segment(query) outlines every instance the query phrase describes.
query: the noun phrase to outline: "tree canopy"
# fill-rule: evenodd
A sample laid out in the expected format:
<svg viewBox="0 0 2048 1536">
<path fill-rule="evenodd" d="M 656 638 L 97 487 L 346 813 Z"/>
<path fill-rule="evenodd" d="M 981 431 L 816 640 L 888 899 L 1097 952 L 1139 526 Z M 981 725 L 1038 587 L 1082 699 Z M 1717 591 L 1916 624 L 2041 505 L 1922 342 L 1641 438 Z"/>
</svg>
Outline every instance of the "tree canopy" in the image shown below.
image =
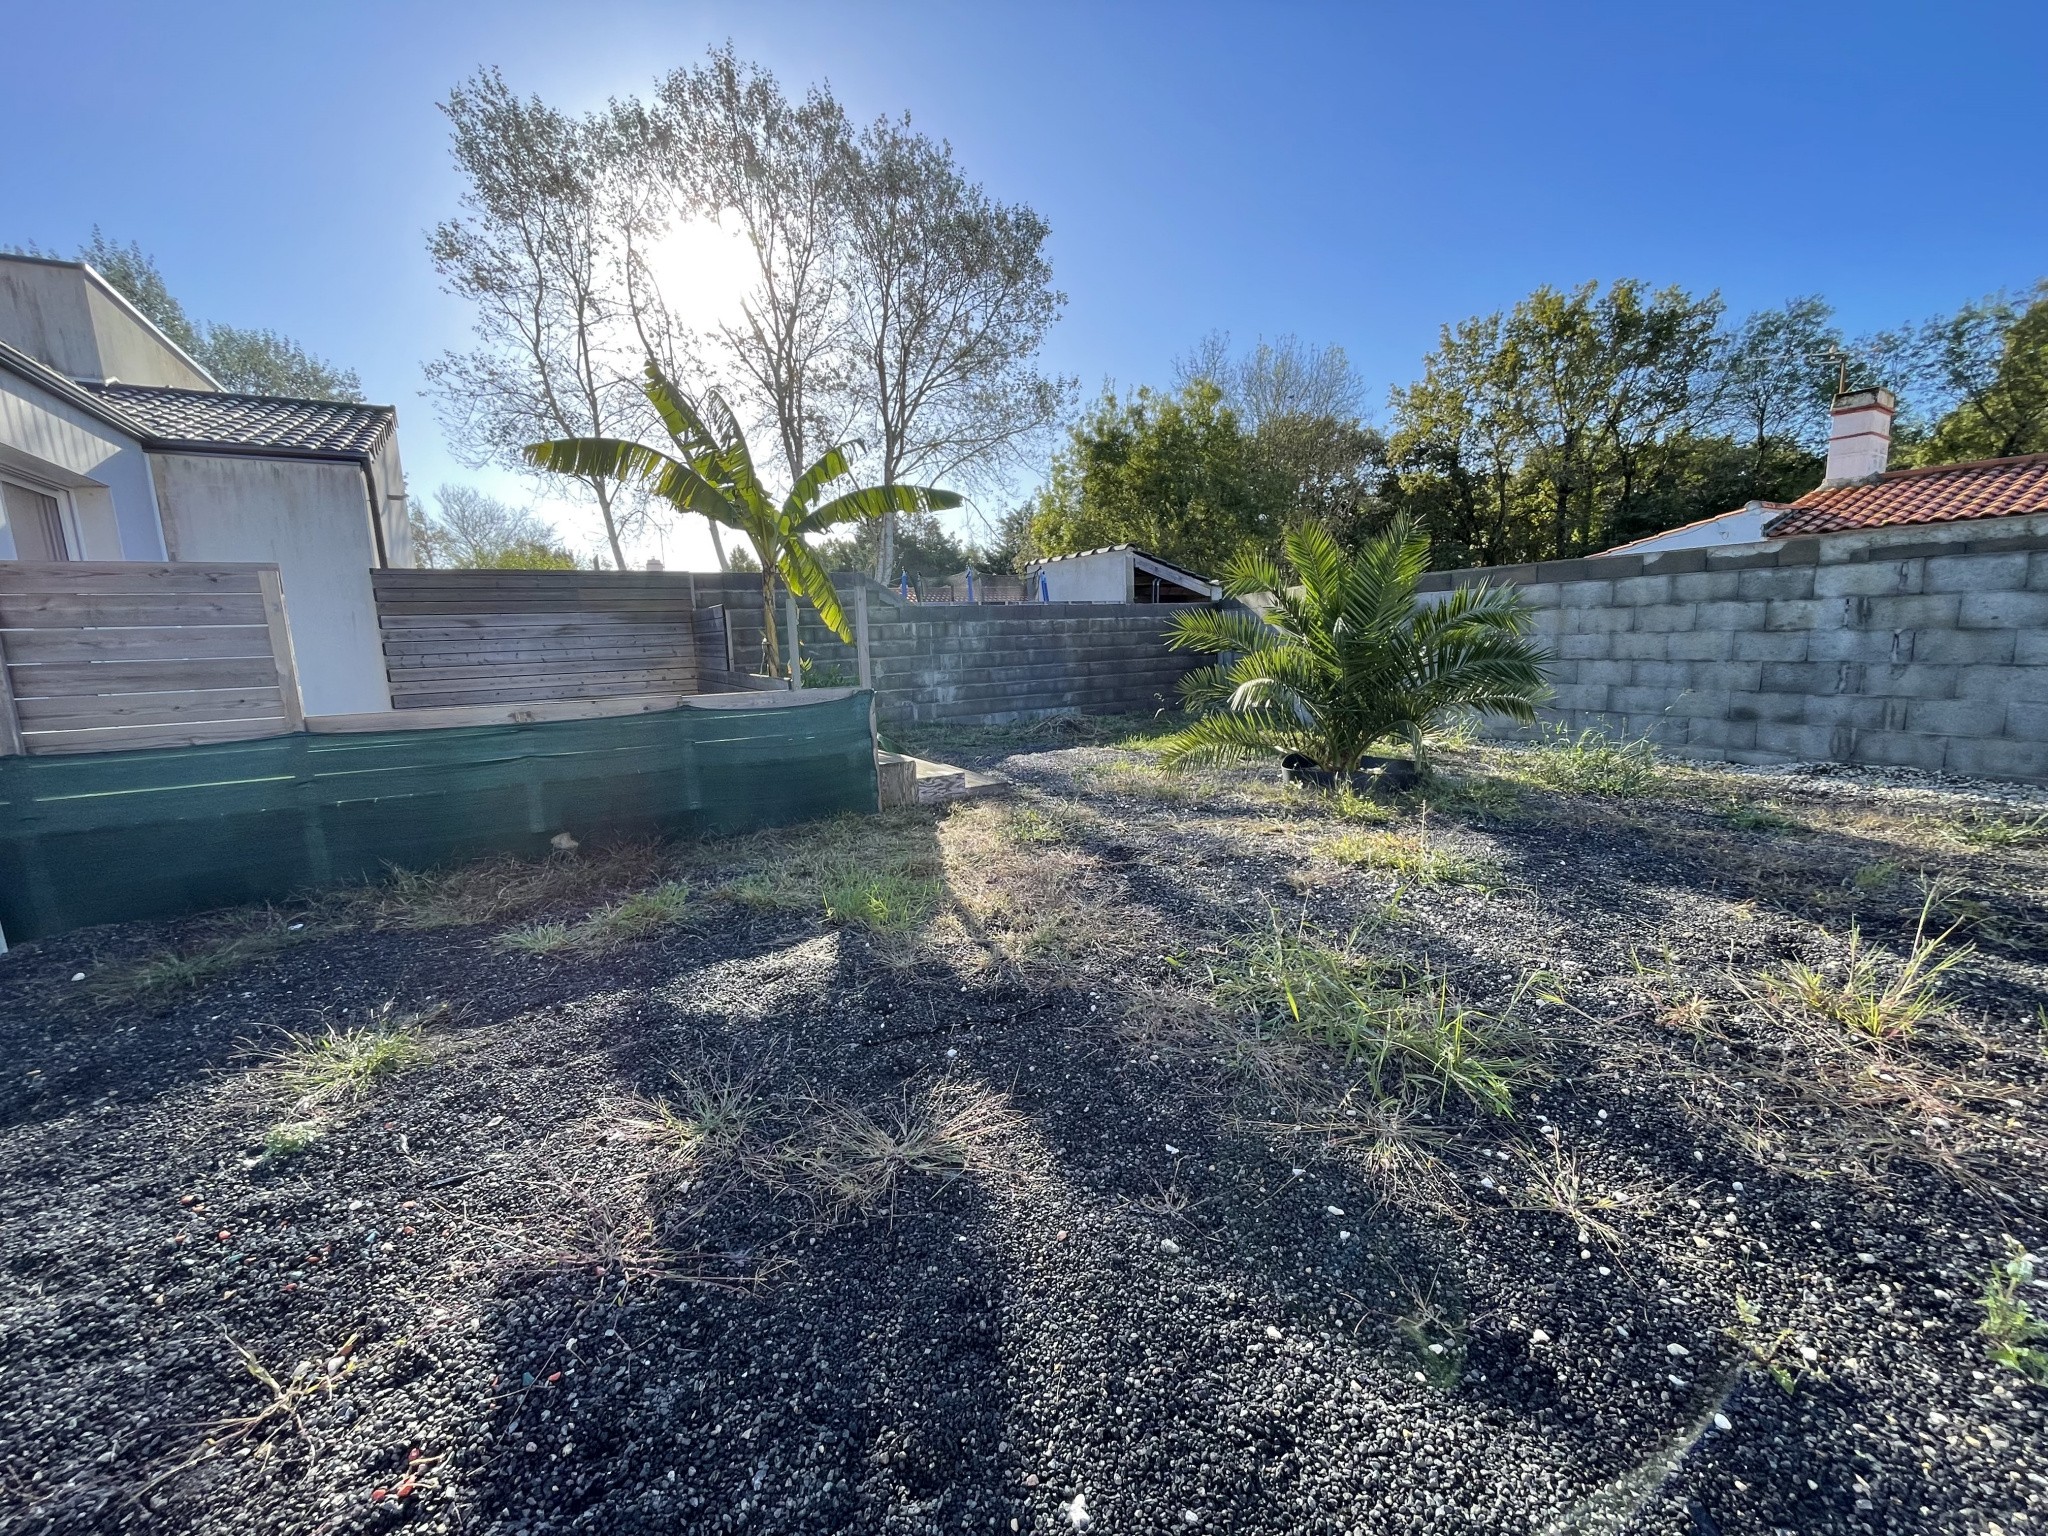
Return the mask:
<svg viewBox="0 0 2048 1536">
<path fill-rule="evenodd" d="M 362 385 L 356 372 L 328 362 L 274 329 L 194 323 L 169 288 L 152 258 L 134 240 L 123 246 L 94 228 L 90 241 L 79 251 L 79 259 L 89 263 L 162 332 L 197 361 L 228 391 L 307 399 L 362 400 Z"/>
<path fill-rule="evenodd" d="M 553 528 L 530 511 L 520 510 L 471 486 L 443 485 L 436 493 L 434 510 L 416 518 L 414 533 L 415 556 L 422 567 L 448 569 L 574 569 L 579 564 L 573 553 L 562 545 Z"/>
</svg>

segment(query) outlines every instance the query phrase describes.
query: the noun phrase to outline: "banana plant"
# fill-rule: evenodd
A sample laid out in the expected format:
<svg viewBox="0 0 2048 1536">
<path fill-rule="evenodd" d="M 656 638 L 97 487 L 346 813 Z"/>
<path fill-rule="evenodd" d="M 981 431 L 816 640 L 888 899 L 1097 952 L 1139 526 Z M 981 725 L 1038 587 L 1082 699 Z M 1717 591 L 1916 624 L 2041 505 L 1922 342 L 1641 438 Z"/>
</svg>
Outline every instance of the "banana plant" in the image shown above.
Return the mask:
<svg viewBox="0 0 2048 1536">
<path fill-rule="evenodd" d="M 765 668 L 771 676 L 782 672 L 774 609 L 775 577 L 815 609 L 823 623 L 848 644 L 853 636 L 831 579 L 806 540 L 835 526 L 878 518 L 888 511 L 915 512 L 958 507 L 960 495 L 933 487 L 896 484 L 848 489 L 826 499 L 829 490 L 847 477 L 858 443 L 833 446 L 802 471 L 779 505 L 764 488 L 737 417 L 717 389 L 707 391 L 700 402 L 681 389 L 650 358 L 643 390 L 677 449 L 674 454 L 630 440 L 597 437 L 553 440 L 527 446 L 524 456 L 537 467 L 569 475 L 606 478 L 642 486 L 659 499 L 745 536 L 752 545 L 760 565 Z"/>
</svg>

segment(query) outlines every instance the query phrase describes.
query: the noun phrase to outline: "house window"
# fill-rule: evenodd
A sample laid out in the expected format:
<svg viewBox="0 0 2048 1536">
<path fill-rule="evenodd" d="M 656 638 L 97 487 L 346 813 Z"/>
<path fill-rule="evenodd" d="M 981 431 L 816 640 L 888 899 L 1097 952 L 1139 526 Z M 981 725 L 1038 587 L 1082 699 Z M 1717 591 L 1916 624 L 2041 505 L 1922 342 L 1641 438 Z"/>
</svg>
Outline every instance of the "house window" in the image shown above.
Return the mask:
<svg viewBox="0 0 2048 1536">
<path fill-rule="evenodd" d="M 58 495 L 11 480 L 0 480 L 0 558 L 28 561 L 63 561 L 72 558 L 65 531 L 64 509 Z"/>
</svg>

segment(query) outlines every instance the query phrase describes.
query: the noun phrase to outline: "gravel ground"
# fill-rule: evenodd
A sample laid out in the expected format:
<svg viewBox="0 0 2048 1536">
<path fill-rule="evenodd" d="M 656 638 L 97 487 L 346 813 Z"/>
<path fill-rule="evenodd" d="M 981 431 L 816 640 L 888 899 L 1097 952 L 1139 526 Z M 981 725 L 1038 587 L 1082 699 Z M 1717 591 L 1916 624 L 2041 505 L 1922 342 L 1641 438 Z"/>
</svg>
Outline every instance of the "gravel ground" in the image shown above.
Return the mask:
<svg viewBox="0 0 2048 1536">
<path fill-rule="evenodd" d="M 1457 788 L 1361 822 L 1255 772 L 1163 777 L 1142 751 L 1043 743 L 1023 752 L 982 735 L 951 755 L 1015 780 L 1012 798 L 838 829 L 853 864 L 943 881 L 938 912 L 864 923 L 805 895 L 805 831 L 660 855 L 694 891 L 686 917 L 608 946 L 536 957 L 493 945 L 510 919 L 418 929 L 360 902 L 68 935 L 0 960 L 0 1531 L 538 1531 L 2025 1532 L 2048 1529 L 2048 1392 L 1988 1359 L 1978 1298 L 2009 1243 L 2048 1245 L 2042 998 L 2048 997 L 2048 843 L 1970 835 L 1993 811 L 2033 814 L 2027 791 L 1807 775 L 1689 774 L 1633 799 L 1550 794 L 1509 783 L 1510 758 L 1467 756 Z M 1381 1113 L 1342 1060 L 1262 1045 L 1211 1001 L 1212 971 L 1277 922 L 1354 940 L 1512 1024 L 1534 1065 L 1501 1115 L 1447 1097 Z M 1908 948 L 1926 879 L 1975 947 L 1912 1038 L 1866 1047 L 1769 1014 L 1758 978 L 1789 962 L 1844 965 L 1852 923 L 1866 944 Z M 294 1105 L 286 1037 L 381 1018 L 418 1019 L 423 1056 L 349 1101 Z M 958 1147 L 849 1194 L 847 1128 L 927 1129 L 959 1110 Z M 208 977 L 118 993 L 141 960 L 257 930 L 277 942 Z M 745 1110 L 685 1151 L 649 1138 L 647 1101 L 700 1093 Z M 1418 875 L 1339 855 L 1345 835 L 1390 838 L 1447 862 Z M 263 1153 L 270 1127 L 313 1122 L 322 1132 L 295 1156 Z M 576 919 L 603 903 L 590 889 L 520 915 Z"/>
</svg>

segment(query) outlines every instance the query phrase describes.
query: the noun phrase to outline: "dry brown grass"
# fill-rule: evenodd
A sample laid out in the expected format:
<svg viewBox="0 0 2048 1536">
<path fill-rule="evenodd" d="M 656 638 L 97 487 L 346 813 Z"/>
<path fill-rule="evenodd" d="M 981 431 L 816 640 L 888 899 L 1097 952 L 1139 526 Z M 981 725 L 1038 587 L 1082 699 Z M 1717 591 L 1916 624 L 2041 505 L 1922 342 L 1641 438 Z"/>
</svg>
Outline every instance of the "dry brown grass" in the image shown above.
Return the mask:
<svg viewBox="0 0 2048 1536">
<path fill-rule="evenodd" d="M 904 1184 L 916 1175 L 950 1180 L 996 1172 L 1004 1166 L 1003 1151 L 1025 1124 L 1004 1093 L 950 1077 L 906 1096 L 897 1104 L 879 1112 L 841 1099 L 814 1100 L 807 1122 L 777 1150 L 774 1159 L 784 1185 L 808 1197 L 823 1221 L 893 1210 Z"/>
<path fill-rule="evenodd" d="M 1014 810 L 982 802 L 957 807 L 937 828 L 938 854 L 948 901 L 924 934 L 924 947 L 967 969 L 1004 971 L 1039 981 L 1073 983 L 1134 956 L 1160 953 L 1163 946 L 1152 919 L 1130 906 L 1121 880 L 1098 856 L 1065 842 L 1020 841 L 1014 834 Z"/>
<path fill-rule="evenodd" d="M 412 930 L 503 921 L 554 906 L 588 905 L 615 891 L 652 884 L 667 861 L 663 851 L 651 843 L 632 843 L 600 849 L 553 853 L 541 861 L 504 857 L 485 859 L 444 870 L 412 871 L 393 869 L 386 884 L 360 890 L 336 899 L 376 926 Z"/>
</svg>

